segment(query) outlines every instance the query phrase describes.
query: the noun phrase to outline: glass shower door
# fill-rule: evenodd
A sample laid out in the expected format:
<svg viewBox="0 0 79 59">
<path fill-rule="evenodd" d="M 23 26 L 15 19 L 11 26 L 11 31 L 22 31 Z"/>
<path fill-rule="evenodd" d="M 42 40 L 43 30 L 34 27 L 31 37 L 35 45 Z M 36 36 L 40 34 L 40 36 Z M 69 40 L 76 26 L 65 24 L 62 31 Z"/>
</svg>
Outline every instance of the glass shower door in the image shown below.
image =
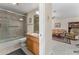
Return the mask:
<svg viewBox="0 0 79 59">
<path fill-rule="evenodd" d="M 0 16 L 0 43 L 14 40 L 19 39 L 24 37 L 24 34 L 23 29 L 24 31 L 23 26 L 23 21 L 18 20 L 20 19 L 17 15 L 17 17 L 10 15 L 6 15 L 8 16 Z"/>
<path fill-rule="evenodd" d="M 0 42 L 3 42 L 5 39 L 5 42 L 7 38 L 8 40 L 8 19 L 6 17 L 2 17 L 1 19 L 0 17 Z"/>
</svg>

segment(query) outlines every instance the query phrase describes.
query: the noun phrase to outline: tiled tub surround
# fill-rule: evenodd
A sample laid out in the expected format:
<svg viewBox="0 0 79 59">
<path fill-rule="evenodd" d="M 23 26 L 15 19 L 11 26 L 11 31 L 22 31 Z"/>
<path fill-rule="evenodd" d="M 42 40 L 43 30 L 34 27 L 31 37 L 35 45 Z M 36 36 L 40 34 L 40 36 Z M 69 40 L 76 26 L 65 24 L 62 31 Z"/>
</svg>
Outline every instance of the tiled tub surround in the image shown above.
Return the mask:
<svg viewBox="0 0 79 59">
<path fill-rule="evenodd" d="M 23 21 L 18 20 L 23 17 L 24 16 L 22 16 L 12 13 L 6 11 L 0 10 L 0 42 L 3 42 L 1 41 L 6 42 L 8 38 L 9 39 L 19 37 L 23 37 L 24 34 L 23 29 Z"/>
<path fill-rule="evenodd" d="M 27 51 L 27 46 L 26 48 L 24 41 L 25 43 L 26 38 L 22 38 L 15 40 L 2 43 L 0 43 L 0 55 L 5 55 L 14 51 L 20 48 L 28 55 L 32 55 L 32 54 L 28 49 Z"/>
<path fill-rule="evenodd" d="M 19 41 L 17 40 L 13 41 L 12 41 L 1 43 L 0 46 L 0 55 L 4 55 L 16 50 L 20 48 Z"/>
</svg>

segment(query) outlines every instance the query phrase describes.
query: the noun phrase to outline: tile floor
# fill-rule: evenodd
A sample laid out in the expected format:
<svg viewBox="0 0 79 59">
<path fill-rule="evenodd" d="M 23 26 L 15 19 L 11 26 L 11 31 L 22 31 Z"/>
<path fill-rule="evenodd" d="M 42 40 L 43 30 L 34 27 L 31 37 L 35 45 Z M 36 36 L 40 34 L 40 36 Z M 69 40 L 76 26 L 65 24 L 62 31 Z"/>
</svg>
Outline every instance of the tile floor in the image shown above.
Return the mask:
<svg viewBox="0 0 79 59">
<path fill-rule="evenodd" d="M 78 49 L 76 46 L 69 44 L 60 42 L 53 40 L 52 43 L 52 45 L 50 53 L 52 55 L 79 55 L 79 53 L 74 53 L 74 51 L 79 51 L 79 47 Z"/>
<path fill-rule="evenodd" d="M 79 44 L 79 40 L 75 41 L 72 41 L 71 39 L 71 44 L 64 43 L 56 41 L 57 40 L 52 40 L 52 45 L 50 53 L 52 55 L 79 55 L 79 53 L 74 53 L 74 51 L 79 51 L 79 48 L 75 46 L 77 45 L 75 44 Z M 28 55 L 33 55 L 27 48 L 23 42 L 25 41 L 22 41 L 26 39 L 27 38 L 22 38 L 17 40 L 16 40 L 3 43 L 0 44 L 0 55 L 5 55 L 20 48 Z"/>
</svg>

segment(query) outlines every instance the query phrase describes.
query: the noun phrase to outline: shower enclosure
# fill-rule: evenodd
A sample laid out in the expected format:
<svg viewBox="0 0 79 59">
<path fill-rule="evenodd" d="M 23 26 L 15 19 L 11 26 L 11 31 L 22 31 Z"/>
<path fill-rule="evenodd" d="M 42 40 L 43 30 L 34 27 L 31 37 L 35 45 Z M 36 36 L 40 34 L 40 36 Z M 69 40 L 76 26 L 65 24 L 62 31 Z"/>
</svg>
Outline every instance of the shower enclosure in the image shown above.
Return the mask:
<svg viewBox="0 0 79 59">
<path fill-rule="evenodd" d="M 24 37 L 24 34 L 23 29 L 24 31 L 23 26 L 23 22 L 25 21 L 20 21 L 19 19 L 23 17 L 21 16 L 19 16 L 15 14 L 4 11 L 0 10 L 0 43 L 3 42 L 5 42 L 18 39 Z"/>
</svg>

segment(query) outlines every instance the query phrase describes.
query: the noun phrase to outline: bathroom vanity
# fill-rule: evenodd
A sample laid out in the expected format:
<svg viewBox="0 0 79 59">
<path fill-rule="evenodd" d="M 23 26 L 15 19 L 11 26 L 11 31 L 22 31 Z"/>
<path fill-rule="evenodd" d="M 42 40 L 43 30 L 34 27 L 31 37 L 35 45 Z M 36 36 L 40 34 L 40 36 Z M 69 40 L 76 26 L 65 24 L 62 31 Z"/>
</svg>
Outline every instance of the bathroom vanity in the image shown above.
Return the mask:
<svg viewBox="0 0 79 59">
<path fill-rule="evenodd" d="M 27 36 L 26 43 L 27 49 L 31 51 L 33 54 L 38 55 L 39 55 L 39 35 L 36 33 L 27 33 L 26 38 Z"/>
</svg>

